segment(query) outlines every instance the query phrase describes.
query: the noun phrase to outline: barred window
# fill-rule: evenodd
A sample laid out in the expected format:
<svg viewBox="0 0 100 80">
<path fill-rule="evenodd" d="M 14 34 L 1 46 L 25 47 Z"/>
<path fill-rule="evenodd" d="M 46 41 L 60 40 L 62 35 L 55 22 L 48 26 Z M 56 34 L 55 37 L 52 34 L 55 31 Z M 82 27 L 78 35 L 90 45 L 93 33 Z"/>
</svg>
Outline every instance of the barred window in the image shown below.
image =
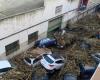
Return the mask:
<svg viewBox="0 0 100 80">
<path fill-rule="evenodd" d="M 62 12 L 62 5 L 56 7 L 55 14 Z"/>
<path fill-rule="evenodd" d="M 38 39 L 38 31 L 37 31 L 33 33 L 28 35 L 28 44 L 29 44 Z"/>
<path fill-rule="evenodd" d="M 5 46 L 6 51 L 6 55 L 8 55 L 16 51 L 20 48 L 19 41 L 20 40 L 18 40 L 14 42 Z"/>
</svg>

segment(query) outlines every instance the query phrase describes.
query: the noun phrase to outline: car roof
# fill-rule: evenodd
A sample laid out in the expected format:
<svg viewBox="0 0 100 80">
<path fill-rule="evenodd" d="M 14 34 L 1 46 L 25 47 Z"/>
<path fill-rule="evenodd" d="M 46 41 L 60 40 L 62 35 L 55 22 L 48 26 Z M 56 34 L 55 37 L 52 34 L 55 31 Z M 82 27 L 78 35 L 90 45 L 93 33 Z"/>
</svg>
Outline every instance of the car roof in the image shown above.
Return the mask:
<svg viewBox="0 0 100 80">
<path fill-rule="evenodd" d="M 44 38 L 41 40 L 50 40 L 50 38 Z"/>
<path fill-rule="evenodd" d="M 58 54 L 50 54 L 50 56 L 51 56 L 55 59 L 63 59 L 62 56 L 61 56 Z"/>
<path fill-rule="evenodd" d="M 4 68 L 11 67 L 11 65 L 8 60 L 0 60 L 0 69 Z"/>
</svg>

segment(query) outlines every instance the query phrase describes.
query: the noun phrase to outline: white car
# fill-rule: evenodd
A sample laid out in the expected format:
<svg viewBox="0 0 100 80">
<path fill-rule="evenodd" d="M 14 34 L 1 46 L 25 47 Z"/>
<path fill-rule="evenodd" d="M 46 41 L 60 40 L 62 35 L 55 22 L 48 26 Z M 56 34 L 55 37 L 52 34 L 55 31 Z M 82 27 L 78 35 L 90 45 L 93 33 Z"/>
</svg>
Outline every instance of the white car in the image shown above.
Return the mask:
<svg viewBox="0 0 100 80">
<path fill-rule="evenodd" d="M 0 75 L 1 75 L 12 69 L 12 67 L 9 61 L 7 60 L 0 60 Z"/>
<path fill-rule="evenodd" d="M 53 71 L 61 69 L 64 65 L 64 58 L 58 54 L 46 54 L 44 55 L 43 56 L 43 57 L 40 62 L 43 67 L 48 71 Z"/>
<path fill-rule="evenodd" d="M 24 58 L 24 62 L 28 65 L 34 67 L 39 64 L 41 59 L 42 59 L 42 56 L 46 54 L 52 54 L 51 50 L 50 52 L 41 54 L 35 58 L 27 58 L 29 57 Z"/>
<path fill-rule="evenodd" d="M 24 61 L 27 65 L 34 67 L 39 64 L 40 58 L 25 58 Z"/>
</svg>

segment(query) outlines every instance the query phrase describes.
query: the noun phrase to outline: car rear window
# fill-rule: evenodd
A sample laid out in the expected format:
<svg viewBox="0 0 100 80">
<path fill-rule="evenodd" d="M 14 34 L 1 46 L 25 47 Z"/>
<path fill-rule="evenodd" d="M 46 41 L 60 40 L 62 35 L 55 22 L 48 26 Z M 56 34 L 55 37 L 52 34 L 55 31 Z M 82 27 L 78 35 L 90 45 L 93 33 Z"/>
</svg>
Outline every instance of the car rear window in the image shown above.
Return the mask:
<svg viewBox="0 0 100 80">
<path fill-rule="evenodd" d="M 46 43 L 50 41 L 50 39 L 43 39 L 43 41 L 42 39 L 40 43 L 42 43 L 40 44 Z"/>
<path fill-rule="evenodd" d="M 58 60 L 60 61 L 56 61 L 56 63 L 60 64 L 65 62 L 62 60 Z"/>
<path fill-rule="evenodd" d="M 33 60 L 33 64 L 39 61 L 40 59 L 41 61 L 41 56 L 38 57 Z"/>
<path fill-rule="evenodd" d="M 55 62 L 46 55 L 44 55 L 44 59 L 48 62 L 51 63 Z"/>
<path fill-rule="evenodd" d="M 25 58 L 26 61 L 30 63 L 31 63 L 31 60 L 29 58 Z"/>
</svg>

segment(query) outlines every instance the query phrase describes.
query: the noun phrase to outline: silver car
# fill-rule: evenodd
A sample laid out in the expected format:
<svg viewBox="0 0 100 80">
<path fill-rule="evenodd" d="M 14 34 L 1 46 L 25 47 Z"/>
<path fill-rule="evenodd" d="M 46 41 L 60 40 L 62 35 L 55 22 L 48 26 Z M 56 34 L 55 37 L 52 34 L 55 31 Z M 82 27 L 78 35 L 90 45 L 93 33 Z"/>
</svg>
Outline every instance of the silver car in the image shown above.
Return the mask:
<svg viewBox="0 0 100 80">
<path fill-rule="evenodd" d="M 48 71 L 52 71 L 61 69 L 64 65 L 64 58 L 58 54 L 46 54 L 44 55 L 43 56 L 43 57 L 40 61 L 41 65 Z"/>
</svg>

